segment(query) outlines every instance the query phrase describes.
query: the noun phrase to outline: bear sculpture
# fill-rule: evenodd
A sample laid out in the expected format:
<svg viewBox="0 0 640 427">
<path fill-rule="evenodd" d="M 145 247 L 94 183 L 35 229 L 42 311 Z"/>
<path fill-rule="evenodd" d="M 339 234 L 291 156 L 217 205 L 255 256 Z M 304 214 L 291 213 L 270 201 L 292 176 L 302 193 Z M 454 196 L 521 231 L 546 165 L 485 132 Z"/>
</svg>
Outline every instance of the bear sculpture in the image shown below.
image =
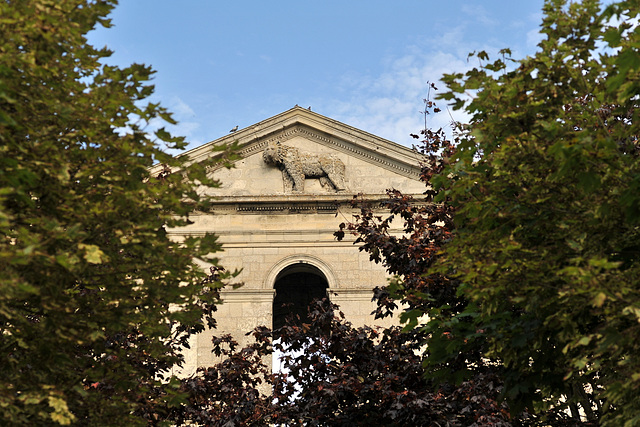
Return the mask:
<svg viewBox="0 0 640 427">
<path fill-rule="evenodd" d="M 279 142 L 270 142 L 263 153 L 263 159 L 266 163 L 278 166 L 282 172 L 286 192 L 292 191 L 296 193 L 304 192 L 305 178 L 318 178 L 323 187 L 328 187 L 336 191 L 341 191 L 345 190 L 345 165 L 341 160 L 332 155 L 320 155 L 301 153 L 297 148 L 284 145 Z"/>
</svg>

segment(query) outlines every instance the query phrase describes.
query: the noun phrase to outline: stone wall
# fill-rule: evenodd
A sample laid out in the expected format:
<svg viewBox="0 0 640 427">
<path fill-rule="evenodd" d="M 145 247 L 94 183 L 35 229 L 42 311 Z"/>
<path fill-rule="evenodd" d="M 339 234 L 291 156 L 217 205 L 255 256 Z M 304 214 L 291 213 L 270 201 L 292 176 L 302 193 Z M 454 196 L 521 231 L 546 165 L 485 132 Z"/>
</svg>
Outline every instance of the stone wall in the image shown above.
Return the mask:
<svg viewBox="0 0 640 427">
<path fill-rule="evenodd" d="M 283 269 L 296 264 L 309 264 L 318 269 L 326 278 L 330 300 L 339 305 L 348 320 L 357 326 L 380 324 L 389 322 L 375 321 L 371 315 L 376 305 L 372 302 L 372 288 L 386 284 L 387 276 L 382 266 L 369 261 L 368 255 L 358 250 L 349 237 L 340 243 L 332 236 L 344 219 L 343 215 L 351 216 L 351 208 L 341 208 L 331 211 L 295 213 L 274 204 L 275 212 L 259 213 L 240 213 L 221 210 L 218 214 L 193 216 L 194 223 L 178 235 L 174 234 L 177 239 L 186 234 L 197 235 L 208 230 L 215 230 L 223 244 L 224 251 L 221 255 L 222 264 L 228 270 L 242 270 L 233 282 L 243 284 L 239 289 L 223 291 L 223 302 L 216 316 L 218 327 L 217 333 L 232 333 L 243 345 L 250 339 L 244 334 L 261 325 L 271 326 L 275 279 Z M 202 333 L 192 343 L 192 350 L 187 356 L 184 373 L 194 372 L 197 366 L 205 366 L 216 361 L 211 352 L 210 333 Z M 201 262 L 204 269 L 208 264 Z"/>
</svg>

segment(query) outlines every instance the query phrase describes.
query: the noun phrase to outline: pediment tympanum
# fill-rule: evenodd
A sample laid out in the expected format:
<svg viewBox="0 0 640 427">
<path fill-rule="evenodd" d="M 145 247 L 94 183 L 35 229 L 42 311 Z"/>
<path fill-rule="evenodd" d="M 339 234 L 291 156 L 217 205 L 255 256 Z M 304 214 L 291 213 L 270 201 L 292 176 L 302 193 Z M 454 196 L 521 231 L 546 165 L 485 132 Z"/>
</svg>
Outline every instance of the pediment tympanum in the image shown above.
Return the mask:
<svg viewBox="0 0 640 427">
<path fill-rule="evenodd" d="M 289 196 L 297 198 L 338 196 L 346 199 L 355 194 L 383 194 L 387 188 L 396 188 L 408 193 L 422 193 L 425 185 L 419 181 L 418 155 L 410 149 L 297 106 L 290 110 L 184 153 L 196 161 L 203 160 L 212 155 L 213 147 L 237 141 L 240 147 L 240 158 L 231 170 L 221 169 L 213 172 L 223 185 L 212 193 L 221 198 L 243 199 L 259 197 L 266 198 Z"/>
</svg>

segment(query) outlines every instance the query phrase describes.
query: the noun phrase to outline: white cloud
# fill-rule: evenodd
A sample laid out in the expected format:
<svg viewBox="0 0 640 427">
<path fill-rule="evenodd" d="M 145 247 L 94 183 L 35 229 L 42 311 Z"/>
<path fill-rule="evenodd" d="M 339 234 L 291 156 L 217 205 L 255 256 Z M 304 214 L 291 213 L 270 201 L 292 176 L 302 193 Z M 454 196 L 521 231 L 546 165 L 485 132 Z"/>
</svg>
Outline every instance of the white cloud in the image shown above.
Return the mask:
<svg viewBox="0 0 640 427">
<path fill-rule="evenodd" d="M 173 97 L 171 102 L 168 108 L 178 117 L 186 117 L 188 116 L 193 117 L 196 115 L 193 109 L 180 98 L 178 97 Z"/>
<path fill-rule="evenodd" d="M 485 8 L 479 5 L 471 5 L 467 4 L 462 6 L 461 11 L 465 14 L 473 18 L 475 21 L 487 26 L 494 26 L 498 25 L 498 21 L 490 17 L 489 13 L 487 12 Z"/>
<path fill-rule="evenodd" d="M 206 142 L 199 135 L 199 131 L 201 127 L 200 120 L 193 108 L 192 108 L 179 97 L 174 96 L 169 103 L 165 107 L 172 113 L 172 117 L 179 123 L 176 125 L 170 125 L 161 120 L 154 120 L 150 125 L 155 129 L 163 126 L 175 136 L 184 136 L 191 146 L 197 146 Z"/>
<path fill-rule="evenodd" d="M 471 67 L 465 60 L 454 54 L 441 51 L 428 52 L 412 47 L 409 54 L 386 60 L 386 71 L 378 76 L 364 76 L 357 78 L 352 74 L 346 77 L 341 83 L 343 90 L 349 94 L 346 101 L 331 101 L 322 106 L 323 110 L 330 111 L 335 118 L 372 133 L 407 146 L 413 145 L 417 141 L 410 137 L 410 133 L 418 133 L 424 126 L 424 117 L 421 112 L 424 108 L 423 99 L 427 96 L 428 82 L 434 82 L 442 93 L 446 87 L 438 81 L 444 73 L 463 72 Z M 431 129 L 448 128 L 452 118 L 448 112 L 444 101 L 437 101 L 443 112 L 428 116 L 427 124 Z M 463 121 L 466 118 L 455 112 L 456 120 Z M 436 99 L 433 92 L 431 98 Z"/>
<path fill-rule="evenodd" d="M 544 34 L 540 33 L 539 29 L 534 29 L 527 32 L 526 42 L 528 48 L 532 49 L 540 43 L 544 38 Z"/>
<path fill-rule="evenodd" d="M 510 47 L 515 58 L 521 58 L 534 50 L 541 37 L 537 29 L 541 16 L 538 12 L 512 23 L 518 27 L 518 31 L 529 29 L 526 42 L 513 46 L 496 45 L 505 41 L 479 39 L 463 22 L 440 33 L 434 32 L 432 37 L 405 48 L 402 54 L 387 57 L 382 62 L 383 72 L 376 75 L 368 73 L 359 75 L 352 72 L 345 76 L 338 82 L 340 98 L 322 102 L 314 101 L 313 105 L 318 105 L 318 111 L 330 111 L 332 117 L 377 135 L 408 146 L 416 142 L 409 134 L 415 134 L 424 128 L 424 115 L 419 112 L 424 109 L 423 99 L 427 96 L 428 82 L 433 82 L 439 89 L 438 93 L 446 92 L 446 87 L 440 80 L 444 74 L 463 73 L 485 61 L 468 57 L 470 52 L 485 50 L 492 59 L 497 59 L 499 49 Z M 445 101 L 436 101 L 441 112 L 427 117 L 427 126 L 432 129 L 449 129 L 452 121 L 465 123 L 469 121 L 469 115 L 462 111 L 450 111 Z M 468 6 L 462 11 L 487 25 L 499 25 L 484 8 L 479 6 Z M 434 100 L 437 93 L 432 92 L 430 99 Z"/>
</svg>

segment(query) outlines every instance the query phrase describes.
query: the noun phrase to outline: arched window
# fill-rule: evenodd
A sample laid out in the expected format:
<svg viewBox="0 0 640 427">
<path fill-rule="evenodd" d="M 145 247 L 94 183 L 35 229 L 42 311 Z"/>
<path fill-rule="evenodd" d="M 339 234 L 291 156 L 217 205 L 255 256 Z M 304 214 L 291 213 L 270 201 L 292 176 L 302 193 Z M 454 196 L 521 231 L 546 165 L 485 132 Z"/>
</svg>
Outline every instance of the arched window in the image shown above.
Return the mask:
<svg viewBox="0 0 640 427">
<path fill-rule="evenodd" d="M 290 315 L 298 316 L 303 323 L 308 316 L 308 308 L 310 303 L 315 299 L 319 299 L 327 297 L 328 282 L 325 276 L 320 269 L 308 263 L 299 262 L 288 266 L 278 273 L 274 284 L 275 292 L 273 304 L 273 314 L 272 327 L 274 332 L 285 324 L 285 319 Z"/>
</svg>

